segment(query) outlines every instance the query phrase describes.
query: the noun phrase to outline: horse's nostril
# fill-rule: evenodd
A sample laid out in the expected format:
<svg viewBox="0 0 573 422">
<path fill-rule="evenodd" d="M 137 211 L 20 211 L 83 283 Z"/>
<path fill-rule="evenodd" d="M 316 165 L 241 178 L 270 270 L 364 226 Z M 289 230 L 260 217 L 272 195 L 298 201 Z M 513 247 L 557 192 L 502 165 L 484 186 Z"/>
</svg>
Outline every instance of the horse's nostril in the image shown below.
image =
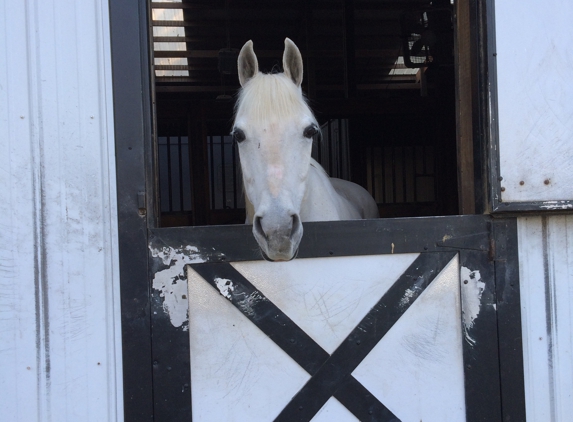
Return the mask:
<svg viewBox="0 0 573 422">
<path fill-rule="evenodd" d="M 266 239 L 267 239 L 267 237 L 265 231 L 263 230 L 262 223 L 262 217 L 260 216 L 255 216 L 253 223 L 254 227 L 254 230 L 261 236 Z"/>
<path fill-rule="evenodd" d="M 297 214 L 293 214 L 291 217 L 291 239 L 295 237 L 300 230 L 301 229 L 301 225 L 300 218 Z"/>
</svg>

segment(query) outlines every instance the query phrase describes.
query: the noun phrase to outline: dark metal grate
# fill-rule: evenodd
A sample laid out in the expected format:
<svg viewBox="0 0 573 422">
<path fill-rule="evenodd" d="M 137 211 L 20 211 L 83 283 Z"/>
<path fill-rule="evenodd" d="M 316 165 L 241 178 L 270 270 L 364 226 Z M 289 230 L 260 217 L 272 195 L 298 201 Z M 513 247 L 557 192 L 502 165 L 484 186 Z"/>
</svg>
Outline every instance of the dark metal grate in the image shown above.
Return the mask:
<svg viewBox="0 0 573 422">
<path fill-rule="evenodd" d="M 244 198 L 242 192 L 242 183 L 240 173 L 240 167 L 238 154 L 234 145 L 232 136 L 227 135 L 207 136 L 209 168 L 209 178 L 211 210 L 230 209 L 238 209 L 245 208 Z"/>
<path fill-rule="evenodd" d="M 349 149 L 348 119 L 332 119 L 321 125 L 321 135 L 316 137 L 313 144 L 312 157 L 319 162 L 329 175 L 329 176 L 349 180 L 350 176 Z"/>
<path fill-rule="evenodd" d="M 161 212 L 179 212 L 192 210 L 191 185 L 191 180 L 189 164 L 189 144 L 187 136 L 158 136 L 158 143 L 159 178 L 160 192 Z"/>
<path fill-rule="evenodd" d="M 366 149 L 367 163 L 367 188 L 378 204 L 417 203 L 427 203 L 436 201 L 436 187 L 434 147 L 430 146 L 387 146 L 383 147 L 370 147 Z"/>
</svg>

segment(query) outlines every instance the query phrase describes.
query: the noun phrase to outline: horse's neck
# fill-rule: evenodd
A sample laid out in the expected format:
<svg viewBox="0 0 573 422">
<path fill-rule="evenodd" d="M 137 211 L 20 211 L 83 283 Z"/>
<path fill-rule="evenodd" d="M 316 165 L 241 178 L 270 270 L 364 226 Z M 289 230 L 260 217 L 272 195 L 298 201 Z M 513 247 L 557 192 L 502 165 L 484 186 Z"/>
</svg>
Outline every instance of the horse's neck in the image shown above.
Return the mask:
<svg viewBox="0 0 573 422">
<path fill-rule="evenodd" d="M 321 166 L 322 165 L 313 158 L 311 156 L 310 163 L 311 168 L 314 168 L 321 173 L 327 178 L 329 178 L 329 176 L 325 169 Z"/>
<path fill-rule="evenodd" d="M 313 159 L 311 159 L 311 164 L 307 178 L 305 195 L 301 207 L 300 217 L 302 221 L 327 221 L 359 218 L 359 215 L 354 215 L 356 212 L 346 199 L 339 195 L 334 188 L 326 171 Z"/>
</svg>

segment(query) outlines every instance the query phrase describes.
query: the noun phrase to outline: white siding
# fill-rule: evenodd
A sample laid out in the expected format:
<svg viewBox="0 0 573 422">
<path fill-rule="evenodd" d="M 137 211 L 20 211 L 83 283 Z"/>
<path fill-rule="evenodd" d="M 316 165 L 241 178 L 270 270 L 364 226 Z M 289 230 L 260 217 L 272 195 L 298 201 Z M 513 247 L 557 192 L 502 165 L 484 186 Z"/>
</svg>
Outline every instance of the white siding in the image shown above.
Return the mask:
<svg viewBox="0 0 573 422">
<path fill-rule="evenodd" d="M 113 421 L 122 419 L 121 350 L 115 173 L 112 109 L 108 4 L 106 0 L 78 1 L 70 0 L 0 0 L 0 375 L 0 419 L 7 421 Z"/>
<path fill-rule="evenodd" d="M 527 420 L 538 422 L 570 422 L 573 414 L 573 216 L 554 216 L 552 217 L 523 217 L 518 219 L 519 253 L 525 380 L 526 406 Z"/>
<path fill-rule="evenodd" d="M 569 0 L 524 1 L 520 0 L 500 0 L 495 2 L 498 101 L 499 111 L 500 174 L 503 178 L 501 185 L 504 189 L 501 200 L 507 202 L 573 200 L 573 84 L 571 80 L 571 69 L 573 65 L 573 2 Z M 549 208 L 564 207 L 561 203 L 550 202 L 544 205 Z"/>
</svg>

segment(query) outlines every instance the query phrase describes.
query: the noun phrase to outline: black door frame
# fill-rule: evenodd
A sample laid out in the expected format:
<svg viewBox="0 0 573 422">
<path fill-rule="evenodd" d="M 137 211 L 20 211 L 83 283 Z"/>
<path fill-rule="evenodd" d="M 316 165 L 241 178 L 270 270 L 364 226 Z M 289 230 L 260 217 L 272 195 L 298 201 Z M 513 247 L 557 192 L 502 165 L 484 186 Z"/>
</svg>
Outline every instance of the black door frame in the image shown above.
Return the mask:
<svg viewBox="0 0 573 422">
<path fill-rule="evenodd" d="M 111 43 L 117 187 L 122 335 L 124 414 L 126 421 L 141 421 L 154 420 L 151 323 L 150 312 L 150 290 L 148 280 L 148 227 L 154 227 L 152 170 L 151 161 L 152 120 L 151 83 L 149 53 L 147 0 L 109 0 Z"/>
<path fill-rule="evenodd" d="M 181 236 L 198 244 L 218 230 L 222 236 L 218 241 L 218 254 L 211 260 L 245 259 L 243 243 L 234 243 L 231 239 L 249 239 L 247 227 L 163 229 L 157 228 L 155 162 L 152 144 L 153 135 L 152 120 L 153 112 L 152 77 L 149 66 L 149 6 L 146 0 L 110 0 L 110 17 L 118 208 L 119 248 L 121 289 L 124 411 L 126 421 L 156 420 L 160 421 L 177 420 L 190 412 L 190 394 L 171 395 L 163 387 L 181 390 L 185 385 L 185 368 L 174 372 L 161 355 L 162 351 L 169 350 L 171 354 L 188 340 L 187 333 L 167 331 L 162 339 L 161 318 L 152 319 L 153 311 L 159 303 L 150 286 L 150 274 L 157 270 L 158 263 L 149 258 L 149 244 L 160 239 L 168 244 L 182 244 Z M 516 221 L 511 218 L 497 219 L 482 216 L 434 217 L 429 225 L 427 219 L 407 219 L 333 223 L 316 223 L 305 225 L 305 240 L 301 246 L 300 257 L 309 256 L 307 250 L 321 234 L 323 245 L 329 245 L 326 233 L 337 235 L 352 233 L 356 238 L 353 254 L 389 253 L 383 239 L 394 239 L 395 253 L 409 251 L 427 252 L 440 248 L 459 247 L 460 255 L 493 262 L 498 283 L 492 288 L 488 303 L 497 305 L 497 314 L 488 307 L 483 319 L 489 321 L 488 329 L 474 334 L 480 338 L 499 337 L 498 349 L 500 368 L 478 371 L 479 361 L 467 369 L 483 379 L 474 385 L 493 382 L 496 389 L 501 384 L 499 398 L 503 419 L 509 416 L 514 420 L 525 420 L 517 258 Z M 422 233 L 435 229 L 442 237 L 429 237 L 440 240 L 446 232 L 452 232 L 452 239 L 461 239 L 459 231 L 478 222 L 490 224 L 493 229 L 488 237 L 487 250 L 466 249 L 458 245 L 423 242 L 416 235 L 416 228 Z M 490 76 L 486 62 L 479 70 L 480 115 L 479 136 L 487 138 L 489 148 L 496 141 L 490 131 L 488 102 L 492 95 L 488 84 Z M 487 52 L 487 43 L 493 41 L 493 0 L 474 3 L 478 22 L 488 30 L 481 32 L 482 49 Z M 469 398 L 468 406 L 481 415 L 480 409 L 492 409 L 491 398 L 481 389 Z M 346 253 L 322 247 L 314 256 L 339 256 Z M 181 405 L 179 415 L 170 413 L 177 400 Z M 464 351 L 467 363 L 476 358 L 471 353 Z M 466 232 L 465 246 L 474 234 Z M 185 353 L 179 352 L 176 359 L 184 360 Z M 482 364 L 498 366 L 488 362 Z"/>
</svg>

